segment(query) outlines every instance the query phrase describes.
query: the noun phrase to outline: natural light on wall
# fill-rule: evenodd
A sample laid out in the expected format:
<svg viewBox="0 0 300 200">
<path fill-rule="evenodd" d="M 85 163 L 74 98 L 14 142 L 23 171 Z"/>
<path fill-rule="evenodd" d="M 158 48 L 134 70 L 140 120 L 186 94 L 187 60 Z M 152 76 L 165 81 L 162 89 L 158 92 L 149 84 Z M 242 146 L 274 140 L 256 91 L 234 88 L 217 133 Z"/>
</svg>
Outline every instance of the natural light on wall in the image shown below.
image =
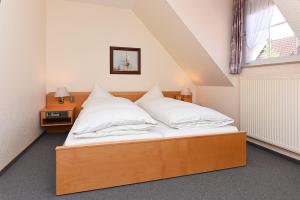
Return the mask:
<svg viewBox="0 0 300 200">
<path fill-rule="evenodd" d="M 246 12 L 246 51 L 245 62 L 247 66 L 256 65 L 272 64 L 299 61 L 300 61 L 300 42 L 296 36 L 294 32 L 279 9 L 272 1 L 269 0 L 259 1 L 264 3 L 259 3 L 256 1 L 249 0 L 248 6 Z"/>
</svg>

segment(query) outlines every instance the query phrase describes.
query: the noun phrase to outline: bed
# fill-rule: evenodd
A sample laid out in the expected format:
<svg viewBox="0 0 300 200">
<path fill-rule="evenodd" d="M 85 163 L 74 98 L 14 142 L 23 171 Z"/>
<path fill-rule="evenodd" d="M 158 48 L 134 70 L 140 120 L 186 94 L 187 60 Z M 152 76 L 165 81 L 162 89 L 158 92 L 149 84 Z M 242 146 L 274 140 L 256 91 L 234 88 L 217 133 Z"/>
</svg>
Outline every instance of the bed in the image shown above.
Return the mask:
<svg viewBox="0 0 300 200">
<path fill-rule="evenodd" d="M 246 164 L 246 133 L 238 131 L 234 126 L 228 126 L 217 128 L 194 128 L 186 131 L 172 129 L 161 123 L 148 134 L 142 134 L 138 137 L 125 136 L 85 139 L 78 139 L 74 138 L 69 134 L 63 146 L 56 147 L 56 194 L 60 195 L 118 186 L 157 180 L 212 171 L 245 166 Z M 116 96 L 123 97 L 135 101 L 145 93 L 143 92 L 118 92 L 113 94 Z M 71 93 L 75 98 L 77 113 L 79 113 L 84 100 L 88 97 L 89 93 Z M 181 94 L 179 92 L 163 92 L 166 97 L 174 98 Z M 47 104 L 54 104 L 55 100 L 52 93 L 47 95 Z"/>
</svg>

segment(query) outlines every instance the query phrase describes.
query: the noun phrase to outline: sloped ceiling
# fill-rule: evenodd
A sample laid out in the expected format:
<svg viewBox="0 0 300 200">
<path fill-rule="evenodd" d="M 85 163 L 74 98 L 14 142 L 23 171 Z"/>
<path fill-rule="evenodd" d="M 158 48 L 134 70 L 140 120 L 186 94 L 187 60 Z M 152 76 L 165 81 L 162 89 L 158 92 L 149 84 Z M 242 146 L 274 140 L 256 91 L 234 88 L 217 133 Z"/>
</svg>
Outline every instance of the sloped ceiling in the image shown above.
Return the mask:
<svg viewBox="0 0 300 200">
<path fill-rule="evenodd" d="M 228 65 L 230 56 L 230 47 L 231 31 L 233 12 L 232 14 L 233 0 L 191 0 L 187 1 L 177 0 L 166 0 L 170 5 L 179 17 L 188 28 L 194 35 L 198 40 L 201 45 L 213 59 L 216 64 L 228 75 L 229 69 Z"/>
<path fill-rule="evenodd" d="M 174 59 L 184 70 L 196 85 L 221 86 L 231 86 L 231 82 L 220 68 L 195 36 L 176 13 L 166 0 L 139 0 L 134 3 L 133 11 L 141 20 L 165 48 Z M 210 27 L 202 27 L 206 29 Z"/>
<path fill-rule="evenodd" d="M 288 22 L 293 29 L 298 38 L 300 38 L 300 0 L 273 0 L 276 5 L 278 6 L 282 13 L 285 17 Z"/>
</svg>

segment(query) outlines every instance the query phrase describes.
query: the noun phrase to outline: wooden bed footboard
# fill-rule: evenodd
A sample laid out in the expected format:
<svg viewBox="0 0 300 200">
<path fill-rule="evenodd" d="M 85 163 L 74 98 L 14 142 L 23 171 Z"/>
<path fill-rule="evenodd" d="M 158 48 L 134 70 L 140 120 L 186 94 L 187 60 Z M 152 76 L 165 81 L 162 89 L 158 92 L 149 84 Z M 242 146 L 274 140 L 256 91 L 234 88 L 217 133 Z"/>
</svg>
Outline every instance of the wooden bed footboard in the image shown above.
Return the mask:
<svg viewBox="0 0 300 200">
<path fill-rule="evenodd" d="M 199 173 L 244 166 L 246 165 L 246 132 L 238 132 L 240 133 L 221 134 L 215 135 L 153 140 L 125 142 L 105 144 L 70 146 L 60 146 L 56 148 L 56 194 L 59 195 L 111 187 L 156 180 Z"/>
</svg>

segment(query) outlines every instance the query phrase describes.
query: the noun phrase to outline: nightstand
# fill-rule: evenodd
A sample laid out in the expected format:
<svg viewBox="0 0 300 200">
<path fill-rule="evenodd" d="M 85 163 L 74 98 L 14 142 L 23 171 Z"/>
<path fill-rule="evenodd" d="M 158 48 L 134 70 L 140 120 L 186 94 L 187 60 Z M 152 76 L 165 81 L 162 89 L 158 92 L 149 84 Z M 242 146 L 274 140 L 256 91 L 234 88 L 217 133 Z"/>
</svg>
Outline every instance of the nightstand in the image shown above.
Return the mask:
<svg viewBox="0 0 300 200">
<path fill-rule="evenodd" d="M 65 104 L 67 105 L 61 104 L 63 105 L 55 105 L 44 108 L 40 113 L 40 121 L 41 127 L 42 127 L 48 132 L 68 132 L 73 124 L 75 119 L 75 105 Z"/>
<path fill-rule="evenodd" d="M 192 103 L 192 95 L 179 95 L 175 97 L 177 98 L 175 99 L 180 100 L 186 102 Z"/>
<path fill-rule="evenodd" d="M 192 95 L 181 95 L 181 100 L 187 102 L 192 103 L 193 102 L 192 99 Z"/>
</svg>

